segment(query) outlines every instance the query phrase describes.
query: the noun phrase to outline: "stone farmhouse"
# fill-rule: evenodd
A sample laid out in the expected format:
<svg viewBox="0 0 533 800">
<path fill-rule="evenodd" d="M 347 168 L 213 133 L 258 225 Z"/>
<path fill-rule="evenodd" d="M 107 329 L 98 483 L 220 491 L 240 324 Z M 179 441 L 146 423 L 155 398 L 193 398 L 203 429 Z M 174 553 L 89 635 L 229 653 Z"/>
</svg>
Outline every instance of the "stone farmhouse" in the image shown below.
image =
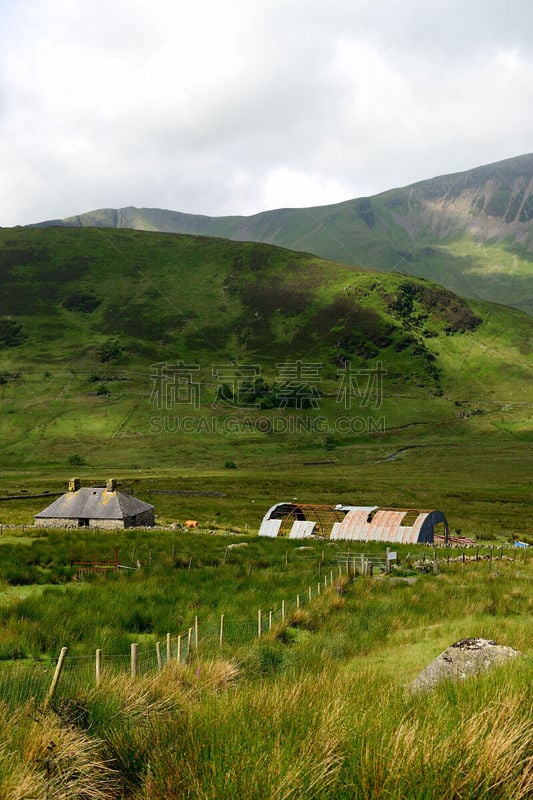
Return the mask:
<svg viewBox="0 0 533 800">
<path fill-rule="evenodd" d="M 154 526 L 154 506 L 117 491 L 116 479 L 108 479 L 105 487 L 81 487 L 79 478 L 71 478 L 69 483 L 67 492 L 34 517 L 35 526 L 42 527 L 117 529 L 136 527 Z"/>
</svg>

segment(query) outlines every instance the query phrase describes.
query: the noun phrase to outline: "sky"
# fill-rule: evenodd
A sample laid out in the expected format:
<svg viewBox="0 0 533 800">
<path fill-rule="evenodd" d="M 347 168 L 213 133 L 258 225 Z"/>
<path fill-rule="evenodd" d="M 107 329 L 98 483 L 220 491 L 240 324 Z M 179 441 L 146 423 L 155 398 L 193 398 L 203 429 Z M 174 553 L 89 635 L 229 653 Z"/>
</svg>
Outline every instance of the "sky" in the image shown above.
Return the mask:
<svg viewBox="0 0 533 800">
<path fill-rule="evenodd" d="M 251 214 L 273 208 L 317 206 L 368 195 L 435 176 L 460 171 L 533 151 L 533 7 L 528 0 L 247 0 L 41 0 L 0 0 L 0 227 L 70 216 L 94 209 L 126 206 L 155 207 L 206 215 Z"/>
</svg>

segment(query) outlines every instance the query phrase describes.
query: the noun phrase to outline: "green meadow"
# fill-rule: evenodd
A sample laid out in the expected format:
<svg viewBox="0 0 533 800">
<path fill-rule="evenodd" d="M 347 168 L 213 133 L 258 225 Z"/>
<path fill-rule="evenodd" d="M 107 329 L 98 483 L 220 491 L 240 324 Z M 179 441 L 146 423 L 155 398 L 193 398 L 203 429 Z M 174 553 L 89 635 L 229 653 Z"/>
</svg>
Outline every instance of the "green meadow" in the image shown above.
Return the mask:
<svg viewBox="0 0 533 800">
<path fill-rule="evenodd" d="M 77 474 L 86 486 L 116 475 L 125 489 L 154 504 L 161 524 L 197 518 L 203 525 L 256 529 L 266 509 L 279 499 L 441 509 L 464 535 L 498 536 L 527 535 L 530 503 L 533 320 L 521 312 L 493 304 L 466 301 L 430 282 L 396 273 L 378 274 L 266 245 L 127 230 L 49 228 L 0 230 L 1 303 L 0 312 L 0 497 L 19 495 L 22 499 L 0 500 L 0 524 L 28 524 L 47 502 L 23 496 L 63 490 L 70 475 Z M 162 490 L 190 495 L 150 494 Z"/>
<path fill-rule="evenodd" d="M 125 562 L 141 561 L 141 568 L 72 582 L 68 562 L 73 533 L 41 530 L 38 535 L 1 542 L 3 588 L 0 675 L 2 690 L 2 738 L 6 746 L 0 757 L 0 791 L 6 797 L 109 798 L 367 798 L 372 797 L 527 798 L 531 792 L 533 737 L 531 694 L 531 563 L 527 553 L 510 548 L 495 552 L 492 560 L 455 561 L 457 550 L 440 550 L 435 573 L 432 549 L 398 547 L 402 575 L 363 577 L 343 568 L 342 544 L 271 541 L 229 534 L 132 532 L 87 535 L 75 543 L 85 548 L 119 544 Z M 409 684 L 428 663 L 452 643 L 466 637 L 482 637 L 510 645 L 523 654 L 502 666 L 459 683 L 443 682 L 429 694 L 411 694 Z M 54 661 L 62 645 L 70 648 L 55 695 L 43 712 L 43 701 L 51 683 Z M 192 627 L 198 618 L 198 645 L 185 648 L 177 661 L 175 633 Z M 139 645 L 141 672 L 136 678 L 129 676 L 129 649 L 133 642 Z M 32 590 L 16 582 L 25 572 L 52 582 Z M 257 638 L 257 608 L 275 615 Z M 94 673 L 94 648 L 102 649 L 103 672 L 97 685 Z M 163 642 L 161 665 L 157 668 L 155 641 Z M 167 660 L 165 633 L 172 633 L 172 651 Z M 218 638 L 221 614 L 225 619 L 223 643 Z M 366 553 L 377 555 L 382 546 L 366 546 Z M 427 557 L 430 572 L 416 568 Z"/>
<path fill-rule="evenodd" d="M 533 321 L 521 312 L 481 301 L 467 302 L 427 280 L 358 269 L 264 245 L 147 232 L 49 228 L 0 230 L 0 671 L 1 699 L 0 797 L 11 800 L 219 798 L 456 798 L 521 800 L 532 794 L 531 558 L 512 541 L 531 541 Z M 398 546 L 399 569 L 394 575 L 355 576 L 343 543 L 262 540 L 256 536 L 262 517 L 274 502 L 291 501 L 443 510 L 452 533 L 477 537 L 481 561 L 455 561 L 462 551 L 439 549 L 435 571 L 433 548 Z M 34 529 L 33 517 L 61 493 L 74 474 L 88 487 L 116 476 L 120 490 L 155 505 L 158 528 L 112 532 Z M 460 638 L 480 636 L 513 647 L 525 656 L 460 684 L 444 683 L 427 696 L 411 695 L 409 683 L 437 655 Z M 71 552 L 112 554 L 117 547 L 122 570 L 81 578 L 71 563 Z M 63 675 L 47 709 L 43 705 L 61 647 L 69 648 Z M 141 667 L 138 677 L 128 675 L 131 644 L 139 644 Z M 384 557 L 384 545 L 350 545 L 350 551 Z M 102 650 L 104 672 L 95 685 L 95 650 Z M 197 519 L 197 533 L 171 526 Z M 198 619 L 198 647 L 189 640 Z M 162 648 L 161 671 L 156 659 L 158 641 Z"/>
</svg>

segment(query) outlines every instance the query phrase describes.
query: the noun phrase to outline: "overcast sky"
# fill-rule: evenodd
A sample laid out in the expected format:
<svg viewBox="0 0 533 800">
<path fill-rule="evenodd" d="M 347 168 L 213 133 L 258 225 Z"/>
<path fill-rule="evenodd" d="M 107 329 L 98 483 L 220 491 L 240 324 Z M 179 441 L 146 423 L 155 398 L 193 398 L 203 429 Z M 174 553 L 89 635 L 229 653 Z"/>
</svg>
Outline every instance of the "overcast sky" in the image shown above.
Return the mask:
<svg viewBox="0 0 533 800">
<path fill-rule="evenodd" d="M 101 207 L 145 206 L 212 215 L 249 214 L 271 208 L 318 205 L 340 201 L 533 151 L 533 5 L 525 0 L 190 0 L 0 0 L 0 226 L 8 226 L 76 214 Z"/>
</svg>

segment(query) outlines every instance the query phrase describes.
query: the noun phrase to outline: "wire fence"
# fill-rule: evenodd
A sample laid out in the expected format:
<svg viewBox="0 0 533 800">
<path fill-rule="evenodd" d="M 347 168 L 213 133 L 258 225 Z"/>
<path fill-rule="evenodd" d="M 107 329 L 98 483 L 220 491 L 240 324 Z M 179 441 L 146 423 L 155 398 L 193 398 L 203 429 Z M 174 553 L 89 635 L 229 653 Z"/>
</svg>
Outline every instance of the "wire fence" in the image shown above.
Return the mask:
<svg viewBox="0 0 533 800">
<path fill-rule="evenodd" d="M 315 583 L 293 597 L 266 608 L 257 609 L 255 618 L 236 620 L 222 614 L 217 622 L 203 620 L 198 615 L 193 619 L 189 628 L 178 633 L 168 633 L 163 641 L 147 644 L 132 643 L 130 653 L 111 654 L 98 650 L 92 655 L 69 655 L 66 647 L 56 662 L 48 663 L 37 661 L 30 664 L 13 662 L 4 665 L 0 671 L 0 696 L 6 705 L 21 705 L 32 699 L 38 705 L 46 704 L 53 695 L 60 700 L 73 697 L 99 684 L 102 680 L 122 675 L 129 675 L 133 678 L 154 674 L 170 663 L 189 665 L 201 657 L 212 656 L 222 652 L 226 657 L 231 649 L 257 642 L 275 626 L 290 622 L 295 613 L 309 605 L 324 593 L 332 590 L 339 579 L 353 572 L 353 563 L 345 558 L 327 572 Z"/>
<path fill-rule="evenodd" d="M 178 633 L 167 633 L 164 641 L 147 644 L 132 643 L 130 653 L 112 654 L 98 650 L 92 655 L 69 655 L 64 647 L 65 659 L 52 662 L 37 660 L 31 663 L 12 661 L 3 663 L 0 672 L 0 698 L 7 705 L 21 705 L 32 699 L 38 705 L 45 704 L 51 698 L 51 690 L 60 698 L 72 697 L 108 678 L 129 674 L 132 678 L 153 674 L 172 663 L 189 665 L 201 657 L 212 656 L 218 653 L 227 656 L 231 649 L 257 642 L 275 626 L 290 622 L 294 614 L 319 598 L 324 592 L 331 591 L 337 582 L 354 575 L 370 575 L 387 571 L 394 553 L 356 553 L 349 551 L 338 551 L 330 563 L 325 562 L 319 572 L 319 580 L 292 597 L 267 607 L 258 608 L 253 618 L 237 620 L 223 614 L 216 622 L 196 616 L 188 628 Z M 490 549 L 488 554 L 474 553 L 466 560 L 491 559 L 497 555 Z M 437 562 L 443 566 L 451 558 L 447 554 Z M 464 553 L 452 561 L 466 561 Z M 506 558 L 502 549 L 499 554 L 500 559 Z"/>
</svg>

